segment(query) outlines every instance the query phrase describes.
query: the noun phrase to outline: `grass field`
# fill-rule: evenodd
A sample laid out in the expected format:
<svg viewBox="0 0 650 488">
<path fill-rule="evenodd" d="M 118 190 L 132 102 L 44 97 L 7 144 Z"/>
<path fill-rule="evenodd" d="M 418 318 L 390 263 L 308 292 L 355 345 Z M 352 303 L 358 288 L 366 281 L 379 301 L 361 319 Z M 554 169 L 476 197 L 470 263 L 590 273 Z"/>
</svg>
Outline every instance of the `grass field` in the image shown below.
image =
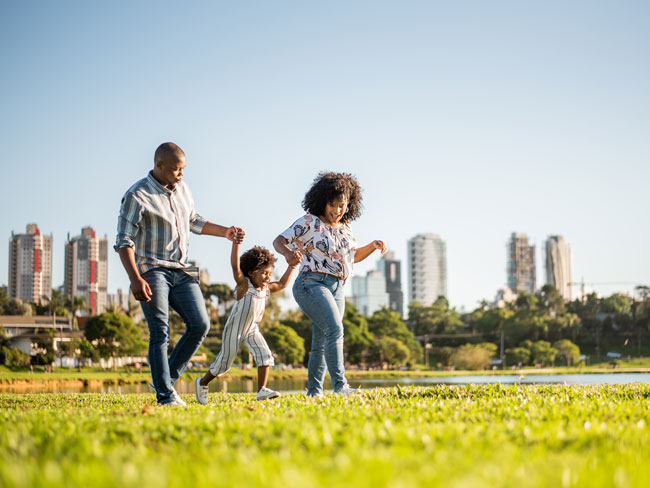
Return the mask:
<svg viewBox="0 0 650 488">
<path fill-rule="evenodd" d="M 646 487 L 650 478 L 650 384 L 618 386 L 504 386 L 500 385 L 416 387 L 369 390 L 349 399 L 328 395 L 318 401 L 297 393 L 260 404 L 249 394 L 211 393 L 209 406 L 198 406 L 188 394 L 188 407 L 180 410 L 155 406 L 153 395 L 67 394 L 0 395 L 0 487 L 54 486 L 160 486 L 377 487 L 468 487 L 491 486 L 516 487 Z"/>
</svg>

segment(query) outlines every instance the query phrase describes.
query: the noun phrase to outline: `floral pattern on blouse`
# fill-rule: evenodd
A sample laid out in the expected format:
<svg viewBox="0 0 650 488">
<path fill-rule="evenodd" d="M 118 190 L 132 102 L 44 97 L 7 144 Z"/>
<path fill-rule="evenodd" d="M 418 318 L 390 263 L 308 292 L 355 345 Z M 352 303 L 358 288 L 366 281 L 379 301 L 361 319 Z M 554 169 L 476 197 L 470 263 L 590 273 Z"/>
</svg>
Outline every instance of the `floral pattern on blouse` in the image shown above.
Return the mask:
<svg viewBox="0 0 650 488">
<path fill-rule="evenodd" d="M 332 227 L 325 224 L 316 216 L 307 214 L 297 220 L 281 234 L 288 242 L 289 247 L 300 250 L 304 256 L 300 266 L 300 272 L 317 272 L 333 274 L 344 280 L 348 279 L 352 274 L 354 259 L 357 248 L 356 241 L 348 224 L 341 224 L 337 227 Z"/>
</svg>

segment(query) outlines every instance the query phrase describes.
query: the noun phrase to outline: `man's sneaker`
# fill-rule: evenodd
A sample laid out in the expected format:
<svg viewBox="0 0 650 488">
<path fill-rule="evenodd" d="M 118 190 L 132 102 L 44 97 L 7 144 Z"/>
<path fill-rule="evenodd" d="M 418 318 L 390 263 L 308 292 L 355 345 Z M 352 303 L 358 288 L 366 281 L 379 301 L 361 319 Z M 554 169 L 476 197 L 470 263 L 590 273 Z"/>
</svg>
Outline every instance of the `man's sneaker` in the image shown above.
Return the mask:
<svg viewBox="0 0 650 488">
<path fill-rule="evenodd" d="M 335 394 L 343 396 L 347 396 L 354 395 L 360 393 L 360 389 L 354 389 L 349 386 L 349 384 L 346 384 L 339 390 L 335 392 Z"/>
<path fill-rule="evenodd" d="M 186 406 L 186 403 L 179 395 L 173 387 L 172 389 L 172 400 L 179 404 L 177 405 L 173 405 L 176 406 Z M 153 384 L 153 382 L 149 382 L 148 386 L 152 393 L 157 394 L 156 390 Z"/>
<path fill-rule="evenodd" d="M 186 402 L 184 401 L 176 391 L 173 387 L 172 390 L 172 399 L 179 404 L 179 406 L 185 407 L 186 406 L 187 406 Z"/>
<path fill-rule="evenodd" d="M 207 386 L 200 385 L 201 377 L 197 377 L 194 382 L 195 390 L 195 394 L 197 402 L 202 405 L 206 405 L 208 402 L 208 397 L 209 387 Z"/>
<path fill-rule="evenodd" d="M 280 396 L 280 393 L 276 391 L 270 389 L 264 386 L 257 392 L 256 396 L 256 400 L 260 401 L 261 400 L 265 400 L 275 398 Z"/>
<path fill-rule="evenodd" d="M 172 398 L 170 402 L 164 404 L 160 404 L 161 406 L 168 407 L 185 407 L 186 403 L 179 397 L 172 396 Z"/>
<path fill-rule="evenodd" d="M 322 393 L 319 393 L 315 394 L 306 394 L 307 398 L 312 399 L 320 399 L 324 398 L 324 394 Z"/>
</svg>

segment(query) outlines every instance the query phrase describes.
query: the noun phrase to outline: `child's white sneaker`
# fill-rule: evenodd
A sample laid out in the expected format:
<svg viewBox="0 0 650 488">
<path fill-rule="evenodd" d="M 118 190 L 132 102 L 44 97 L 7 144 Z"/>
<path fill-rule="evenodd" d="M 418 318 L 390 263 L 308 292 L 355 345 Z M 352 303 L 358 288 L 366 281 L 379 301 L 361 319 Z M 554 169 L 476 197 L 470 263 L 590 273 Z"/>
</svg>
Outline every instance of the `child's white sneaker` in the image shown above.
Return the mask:
<svg viewBox="0 0 650 488">
<path fill-rule="evenodd" d="M 276 391 L 270 389 L 264 386 L 257 392 L 256 396 L 256 400 L 259 400 L 257 401 L 263 400 L 272 399 L 280 396 L 280 393 Z"/>
<path fill-rule="evenodd" d="M 200 385 L 201 377 L 197 377 L 194 382 L 195 388 L 195 394 L 197 402 L 202 405 L 206 405 L 208 402 L 208 397 L 209 387 L 207 386 Z"/>
</svg>

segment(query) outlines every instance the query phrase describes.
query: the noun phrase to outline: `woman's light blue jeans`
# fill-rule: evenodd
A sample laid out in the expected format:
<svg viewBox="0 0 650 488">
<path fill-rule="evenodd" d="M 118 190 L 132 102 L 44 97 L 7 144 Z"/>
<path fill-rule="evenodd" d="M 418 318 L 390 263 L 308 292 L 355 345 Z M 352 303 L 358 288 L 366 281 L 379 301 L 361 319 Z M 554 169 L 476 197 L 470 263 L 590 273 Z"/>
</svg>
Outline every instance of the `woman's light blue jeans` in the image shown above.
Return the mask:
<svg viewBox="0 0 650 488">
<path fill-rule="evenodd" d="M 322 393 L 326 367 L 329 372 L 334 391 L 338 393 L 347 383 L 345 373 L 343 347 L 344 336 L 343 319 L 345 304 L 343 285 L 342 281 L 332 276 L 309 272 L 303 272 L 296 278 L 293 288 L 294 297 L 302 310 L 312 322 L 312 342 L 308 366 L 308 376 L 307 395 L 314 396 Z"/>
<path fill-rule="evenodd" d="M 150 286 L 153 295 L 150 302 L 140 302 L 149 327 L 149 360 L 153 384 L 156 390 L 158 403 L 164 404 L 172 402 L 172 387 L 184 372 L 190 359 L 198 349 L 209 330 L 210 324 L 201 290 L 197 282 L 186 273 L 180 270 L 158 267 L 145 272 L 142 277 Z M 177 312 L 186 324 L 186 329 L 168 359 L 167 355 L 170 335 L 169 318 L 170 306 Z"/>
</svg>

